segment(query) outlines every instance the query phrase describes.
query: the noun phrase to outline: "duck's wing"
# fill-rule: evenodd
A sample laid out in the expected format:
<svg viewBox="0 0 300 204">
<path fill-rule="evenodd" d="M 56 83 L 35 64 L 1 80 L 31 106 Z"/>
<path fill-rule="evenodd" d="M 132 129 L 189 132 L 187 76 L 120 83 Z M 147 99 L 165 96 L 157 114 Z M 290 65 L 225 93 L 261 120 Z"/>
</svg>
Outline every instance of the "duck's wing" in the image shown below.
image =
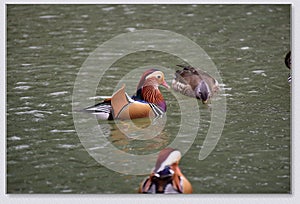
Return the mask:
<svg viewBox="0 0 300 204">
<path fill-rule="evenodd" d="M 181 72 L 177 72 L 175 73 L 175 77 L 172 81 L 172 87 L 174 91 L 179 92 L 184 95 L 192 97 L 195 97 L 195 95 L 193 87 L 189 84 L 189 80 L 186 80 L 186 77 L 183 77 L 181 76 Z"/>
<path fill-rule="evenodd" d="M 111 102 L 112 110 L 114 118 L 118 118 L 118 117 L 123 109 L 125 109 L 129 104 L 134 102 L 134 100 L 130 98 L 126 92 L 125 91 L 125 85 L 123 85 L 118 91 L 114 93 L 111 99 Z"/>
</svg>

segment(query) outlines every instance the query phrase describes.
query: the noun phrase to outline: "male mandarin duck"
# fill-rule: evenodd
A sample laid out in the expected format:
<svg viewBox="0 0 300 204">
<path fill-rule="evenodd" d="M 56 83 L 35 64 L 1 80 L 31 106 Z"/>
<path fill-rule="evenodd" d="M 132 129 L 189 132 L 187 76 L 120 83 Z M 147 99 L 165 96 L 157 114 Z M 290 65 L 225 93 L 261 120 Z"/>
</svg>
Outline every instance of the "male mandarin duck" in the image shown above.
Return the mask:
<svg viewBox="0 0 300 204">
<path fill-rule="evenodd" d="M 184 68 L 181 70 L 177 70 L 175 74 L 175 79 L 172 80 L 172 88 L 176 91 L 181 93 L 184 95 L 202 100 L 202 101 L 205 105 L 208 101 L 208 100 L 213 94 L 219 90 L 219 88 L 218 81 L 211 76 L 205 72 L 203 71 L 190 66 L 178 65 L 177 66 Z"/>
<path fill-rule="evenodd" d="M 166 112 L 166 103 L 158 87 L 161 85 L 167 88 L 170 88 L 166 82 L 164 78 L 164 73 L 156 69 L 149 69 L 144 72 L 141 78 L 137 87 L 136 95 L 131 98 L 125 91 L 125 85 L 113 94 L 111 98 L 107 99 L 102 102 L 90 107 L 83 110 L 97 115 L 99 119 L 109 120 L 120 119 L 122 120 L 149 117 L 156 117 L 161 115 Z"/>
<path fill-rule="evenodd" d="M 286 54 L 285 59 L 285 64 L 287 68 L 291 69 L 291 51 L 290 51 Z M 290 74 L 289 73 L 288 82 L 291 82 L 292 78 Z"/>
<path fill-rule="evenodd" d="M 184 193 L 189 194 L 187 193 L 192 193 L 192 187 L 190 183 L 187 179 L 182 173 L 178 165 L 181 157 L 181 153 L 177 150 L 172 148 L 164 148 L 159 154 L 154 168 L 149 177 L 146 178 L 141 184 L 139 189 L 139 193 Z"/>
</svg>

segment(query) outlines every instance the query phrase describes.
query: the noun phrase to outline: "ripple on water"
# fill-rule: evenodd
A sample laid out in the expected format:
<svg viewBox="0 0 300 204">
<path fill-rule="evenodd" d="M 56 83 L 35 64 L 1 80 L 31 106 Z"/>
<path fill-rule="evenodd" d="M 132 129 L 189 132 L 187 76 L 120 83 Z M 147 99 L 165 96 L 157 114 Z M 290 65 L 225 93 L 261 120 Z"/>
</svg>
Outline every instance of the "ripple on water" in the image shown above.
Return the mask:
<svg viewBox="0 0 300 204">
<path fill-rule="evenodd" d="M 136 31 L 136 28 L 132 27 L 128 27 L 127 29 L 126 27 L 126 30 L 132 32 Z"/>
<path fill-rule="evenodd" d="M 6 139 L 13 141 L 17 141 L 22 139 L 18 136 L 11 136 L 13 137 L 9 137 Z"/>
<path fill-rule="evenodd" d="M 242 50 L 249 50 L 251 48 L 247 46 L 239 48 Z"/>
<path fill-rule="evenodd" d="M 63 193 L 70 193 L 74 191 L 71 189 L 64 189 L 60 191 Z"/>
<path fill-rule="evenodd" d="M 21 150 L 29 148 L 30 146 L 26 144 L 22 144 L 22 145 L 13 146 L 12 148 L 14 148 L 16 150 Z"/>
<path fill-rule="evenodd" d="M 124 14 L 126 15 L 130 15 L 135 13 L 135 8 L 130 6 L 130 7 L 127 5 L 122 6 L 124 7 L 123 11 L 124 9 Z"/>
<path fill-rule="evenodd" d="M 252 72 L 255 74 L 259 74 L 263 76 L 268 76 L 265 74 L 265 70 L 253 70 Z"/>
<path fill-rule="evenodd" d="M 27 132 L 35 132 L 40 130 L 42 128 L 24 128 L 24 131 Z"/>
<path fill-rule="evenodd" d="M 30 109 L 30 107 L 26 106 L 24 107 L 18 107 L 10 108 L 7 110 L 11 111 L 15 111 L 22 110 Z"/>
<path fill-rule="evenodd" d="M 31 96 L 27 96 L 25 97 L 20 97 L 20 100 L 25 100 L 31 99 L 35 98 Z"/>
<path fill-rule="evenodd" d="M 54 133 L 72 133 L 76 132 L 76 131 L 72 129 L 70 130 L 62 130 L 54 129 L 49 132 Z"/>
<path fill-rule="evenodd" d="M 59 144 L 58 143 L 57 148 L 62 149 L 73 149 L 77 147 L 79 145 L 69 144 Z"/>
<path fill-rule="evenodd" d="M 60 91 L 58 92 L 54 92 L 49 94 L 49 96 L 57 96 L 64 95 L 70 92 L 66 91 Z"/>
<path fill-rule="evenodd" d="M 27 90 L 31 88 L 31 86 L 16 86 L 18 87 L 14 87 L 14 89 L 19 90 Z"/>
<path fill-rule="evenodd" d="M 14 114 L 18 115 L 31 114 L 32 114 L 38 117 L 41 117 L 39 116 L 43 115 L 43 113 L 47 114 L 51 114 L 53 113 L 49 111 L 35 110 L 30 110 L 28 111 L 17 112 Z"/>
<path fill-rule="evenodd" d="M 54 15 L 45 15 L 38 17 L 41 19 L 50 19 L 57 18 L 60 16 Z"/>
<path fill-rule="evenodd" d="M 15 83 L 17 84 L 15 85 L 21 85 L 28 84 L 28 82 L 20 81 Z"/>
<path fill-rule="evenodd" d="M 27 67 L 32 65 L 28 63 L 29 64 L 25 63 L 24 64 L 20 64 L 22 65 L 20 66 Z"/>
<path fill-rule="evenodd" d="M 103 11 L 111 11 L 115 9 L 115 7 L 105 7 L 107 8 L 102 8 Z"/>
<path fill-rule="evenodd" d="M 29 46 L 28 48 L 30 49 L 37 50 L 44 48 L 40 46 Z"/>
</svg>

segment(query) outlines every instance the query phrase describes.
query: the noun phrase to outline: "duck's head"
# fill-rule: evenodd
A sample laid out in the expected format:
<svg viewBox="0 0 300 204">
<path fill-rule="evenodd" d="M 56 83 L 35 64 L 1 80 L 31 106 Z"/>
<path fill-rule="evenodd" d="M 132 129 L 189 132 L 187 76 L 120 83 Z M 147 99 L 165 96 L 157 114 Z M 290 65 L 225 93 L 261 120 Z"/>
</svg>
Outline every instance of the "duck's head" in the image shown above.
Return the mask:
<svg viewBox="0 0 300 204">
<path fill-rule="evenodd" d="M 172 148 L 165 148 L 159 153 L 155 167 L 152 173 L 152 182 L 156 184 L 156 192 L 159 193 L 164 193 L 166 185 L 170 183 L 173 183 L 178 190 L 181 191 L 182 190 L 179 184 L 175 184 L 173 180 L 175 175 L 180 176 L 181 176 L 181 172 L 178 165 L 181 155 L 180 151 L 177 150 Z"/>
<path fill-rule="evenodd" d="M 161 151 L 158 156 L 155 167 L 153 171 L 153 173 L 157 174 L 161 174 L 165 175 L 169 173 L 168 172 L 172 173 L 172 171 L 174 172 L 178 166 L 179 162 L 181 158 L 181 154 L 180 151 L 172 148 L 166 148 L 162 150 Z"/>
<path fill-rule="evenodd" d="M 203 80 L 202 80 L 195 89 L 195 94 L 196 98 L 202 100 L 202 103 L 205 104 L 207 103 L 210 96 L 210 90 L 208 84 Z"/>
<path fill-rule="evenodd" d="M 157 87 L 160 85 L 161 85 L 169 89 L 170 88 L 165 79 L 163 72 L 162 72 L 157 69 L 148 69 L 150 70 L 146 70 L 143 74 L 137 87 L 137 90 L 141 88 L 141 87 L 145 85 L 145 83 L 149 83 L 149 84 L 154 86 Z"/>
</svg>

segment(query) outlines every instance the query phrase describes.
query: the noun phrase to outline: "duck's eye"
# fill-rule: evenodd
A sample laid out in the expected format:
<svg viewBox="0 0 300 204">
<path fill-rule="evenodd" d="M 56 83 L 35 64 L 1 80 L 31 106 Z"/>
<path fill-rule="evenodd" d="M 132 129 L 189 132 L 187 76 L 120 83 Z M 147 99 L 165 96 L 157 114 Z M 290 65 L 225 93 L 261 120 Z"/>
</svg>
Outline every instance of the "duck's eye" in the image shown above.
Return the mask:
<svg viewBox="0 0 300 204">
<path fill-rule="evenodd" d="M 159 75 L 156 77 L 159 79 L 162 77 Z"/>
</svg>

